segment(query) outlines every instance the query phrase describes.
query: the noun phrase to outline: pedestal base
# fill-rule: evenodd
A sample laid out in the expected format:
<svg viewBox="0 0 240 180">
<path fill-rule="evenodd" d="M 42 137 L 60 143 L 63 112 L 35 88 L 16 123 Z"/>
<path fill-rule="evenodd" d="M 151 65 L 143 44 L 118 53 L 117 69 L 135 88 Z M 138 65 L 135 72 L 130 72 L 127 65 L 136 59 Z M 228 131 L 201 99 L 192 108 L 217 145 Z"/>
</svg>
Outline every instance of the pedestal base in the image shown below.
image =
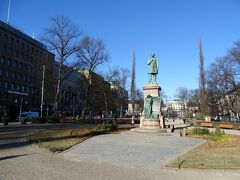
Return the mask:
<svg viewBox="0 0 240 180">
<path fill-rule="evenodd" d="M 173 134 L 169 132 L 168 129 L 158 129 L 160 128 L 156 129 L 153 129 L 149 128 L 151 129 L 147 128 L 135 128 L 131 129 L 132 132 L 136 132 L 147 133 L 159 133 L 161 135 L 166 136 L 170 136 Z"/>
<path fill-rule="evenodd" d="M 140 119 L 140 128 L 151 129 L 163 129 L 165 125 L 164 124 L 164 120 L 163 116 L 160 116 L 159 119 L 145 119 L 144 116 L 141 116 Z"/>
<path fill-rule="evenodd" d="M 161 128 L 160 124 L 160 120 L 153 120 L 143 119 L 142 121 L 141 128 L 152 129 L 160 129 Z"/>
</svg>

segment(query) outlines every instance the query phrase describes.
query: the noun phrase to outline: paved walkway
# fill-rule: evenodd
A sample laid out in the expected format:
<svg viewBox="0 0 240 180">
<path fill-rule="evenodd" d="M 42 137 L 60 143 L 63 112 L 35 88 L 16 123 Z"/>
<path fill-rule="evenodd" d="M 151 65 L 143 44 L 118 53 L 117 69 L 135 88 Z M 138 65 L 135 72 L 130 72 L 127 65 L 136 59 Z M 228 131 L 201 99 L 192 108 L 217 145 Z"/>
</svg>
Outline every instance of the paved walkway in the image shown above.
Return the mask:
<svg viewBox="0 0 240 180">
<path fill-rule="evenodd" d="M 144 133 L 126 132 L 128 133 L 103 135 L 94 137 L 76 146 L 70 150 L 63 153 L 63 156 L 68 159 L 79 161 L 91 162 L 102 163 L 109 163 L 113 164 L 127 167 L 148 168 L 153 168 L 157 169 L 164 166 L 169 160 L 176 158 L 179 154 L 183 153 L 205 141 L 200 139 L 187 138 L 183 137 L 175 136 L 163 136 L 153 133 Z"/>
</svg>

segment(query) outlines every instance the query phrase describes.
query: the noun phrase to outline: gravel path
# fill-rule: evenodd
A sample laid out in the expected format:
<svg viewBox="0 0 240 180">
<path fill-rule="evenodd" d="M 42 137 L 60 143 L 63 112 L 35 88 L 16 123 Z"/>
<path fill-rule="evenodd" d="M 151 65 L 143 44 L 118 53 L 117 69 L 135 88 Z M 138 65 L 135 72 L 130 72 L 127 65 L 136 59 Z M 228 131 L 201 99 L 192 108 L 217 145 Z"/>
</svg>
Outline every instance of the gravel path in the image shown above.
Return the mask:
<svg viewBox="0 0 240 180">
<path fill-rule="evenodd" d="M 160 160 L 155 156 L 150 156 L 157 152 L 157 148 L 154 144 L 158 142 L 170 147 L 171 145 L 175 147 L 176 150 L 170 150 L 169 154 L 176 152 L 184 151 L 184 144 L 191 145 L 193 141 L 188 142 L 185 138 L 164 136 L 165 137 L 141 134 L 130 134 L 125 134 L 98 136 L 88 140 L 82 144 L 78 145 L 71 150 L 61 154 L 54 154 L 38 149 L 36 146 L 27 144 L 22 142 L 18 142 L 18 146 L 13 146 L 0 149 L 0 180 L 73 180 L 77 179 L 90 180 L 112 180 L 117 179 L 121 180 L 130 179 L 146 180 L 151 179 L 186 180 L 209 180 L 224 180 L 226 179 L 235 180 L 240 180 L 240 171 L 208 170 L 170 169 L 161 167 L 161 163 L 166 161 L 164 159 Z M 90 152 L 99 152 L 99 156 L 95 155 L 96 161 L 78 159 L 78 161 L 66 159 L 65 154 L 78 148 L 86 149 L 85 145 L 93 143 L 95 147 L 97 149 L 89 149 Z M 132 154 L 128 156 L 129 160 L 125 161 L 124 156 L 119 155 L 119 163 L 117 163 L 118 156 L 114 157 L 110 157 L 108 156 L 114 152 L 118 152 L 122 154 Z M 104 154 L 103 152 L 107 147 L 103 145 L 105 141 L 109 142 L 109 145 L 114 145 Z M 134 161 L 142 155 L 140 152 L 146 150 L 147 159 L 144 155 L 143 158 L 135 163 Z M 148 161 L 149 160 L 153 162 L 154 158 L 157 161 L 151 165 Z M 171 142 L 166 144 L 167 140 Z M 121 153 L 120 149 L 125 151 Z M 166 159 L 173 157 L 168 156 Z M 103 157 L 99 157 L 102 155 L 106 155 Z M 143 159 L 146 161 L 144 165 Z M 133 146 L 136 149 L 133 151 Z M 143 137 L 142 141 L 139 140 Z M 78 155 L 82 158 L 81 154 Z"/>
</svg>

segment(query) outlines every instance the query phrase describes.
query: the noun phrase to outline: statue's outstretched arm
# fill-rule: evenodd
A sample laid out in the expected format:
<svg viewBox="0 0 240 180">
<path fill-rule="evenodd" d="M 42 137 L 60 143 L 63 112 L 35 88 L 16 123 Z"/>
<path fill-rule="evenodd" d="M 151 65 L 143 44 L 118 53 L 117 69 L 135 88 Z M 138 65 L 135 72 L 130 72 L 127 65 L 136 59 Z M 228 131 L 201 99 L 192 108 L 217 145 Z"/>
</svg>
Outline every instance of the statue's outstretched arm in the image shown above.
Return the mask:
<svg viewBox="0 0 240 180">
<path fill-rule="evenodd" d="M 153 58 L 149 59 L 148 64 L 149 66 L 153 60 L 151 59 Z"/>
</svg>

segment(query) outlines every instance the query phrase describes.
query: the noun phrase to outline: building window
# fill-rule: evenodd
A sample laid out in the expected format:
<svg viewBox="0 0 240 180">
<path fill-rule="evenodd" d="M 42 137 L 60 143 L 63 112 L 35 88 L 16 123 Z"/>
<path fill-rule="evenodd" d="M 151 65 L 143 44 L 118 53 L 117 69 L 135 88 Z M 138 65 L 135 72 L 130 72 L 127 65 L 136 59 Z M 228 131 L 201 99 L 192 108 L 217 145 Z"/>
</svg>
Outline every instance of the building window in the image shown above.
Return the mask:
<svg viewBox="0 0 240 180">
<path fill-rule="evenodd" d="M 11 44 L 13 45 L 14 44 L 14 40 L 12 36 L 11 38 Z"/>
<path fill-rule="evenodd" d="M 10 68 L 11 64 L 11 62 L 10 58 L 7 62 L 7 64 Z"/>
<path fill-rule="evenodd" d="M 7 85 L 8 90 L 9 89 L 11 88 L 11 84 L 9 82 Z"/>
<path fill-rule="evenodd" d="M 8 82 L 5 82 L 5 84 L 4 88 L 7 89 L 8 86 Z"/>
<path fill-rule="evenodd" d="M 4 58 L 2 58 L 4 57 L 0 58 L 0 64 L 4 64 Z"/>
<path fill-rule="evenodd" d="M 11 47 L 9 50 L 10 55 L 14 54 L 13 53 L 13 51 Z"/>
<path fill-rule="evenodd" d="M 13 61 L 13 67 L 16 68 L 16 61 Z"/>
<path fill-rule="evenodd" d="M 8 77 L 9 75 L 9 71 L 7 69 L 5 72 L 5 76 Z"/>
<path fill-rule="evenodd" d="M 8 37 L 6 33 L 5 36 L 5 41 L 8 42 Z"/>
<path fill-rule="evenodd" d="M 0 69 L 0 76 L 3 76 L 3 69 Z"/>
<path fill-rule="evenodd" d="M 17 75 L 15 71 L 13 74 L 13 78 L 16 79 L 17 79 Z"/>
<path fill-rule="evenodd" d="M 17 47 L 19 47 L 19 40 L 16 40 Z"/>
<path fill-rule="evenodd" d="M 7 47 L 5 46 L 3 46 L 3 52 L 6 53 L 7 53 Z"/>
<path fill-rule="evenodd" d="M 18 58 L 18 51 L 15 51 L 15 57 Z"/>
<path fill-rule="evenodd" d="M 9 70 L 7 76 L 9 78 L 11 78 L 12 74 L 11 70 L 10 72 Z"/>
</svg>

